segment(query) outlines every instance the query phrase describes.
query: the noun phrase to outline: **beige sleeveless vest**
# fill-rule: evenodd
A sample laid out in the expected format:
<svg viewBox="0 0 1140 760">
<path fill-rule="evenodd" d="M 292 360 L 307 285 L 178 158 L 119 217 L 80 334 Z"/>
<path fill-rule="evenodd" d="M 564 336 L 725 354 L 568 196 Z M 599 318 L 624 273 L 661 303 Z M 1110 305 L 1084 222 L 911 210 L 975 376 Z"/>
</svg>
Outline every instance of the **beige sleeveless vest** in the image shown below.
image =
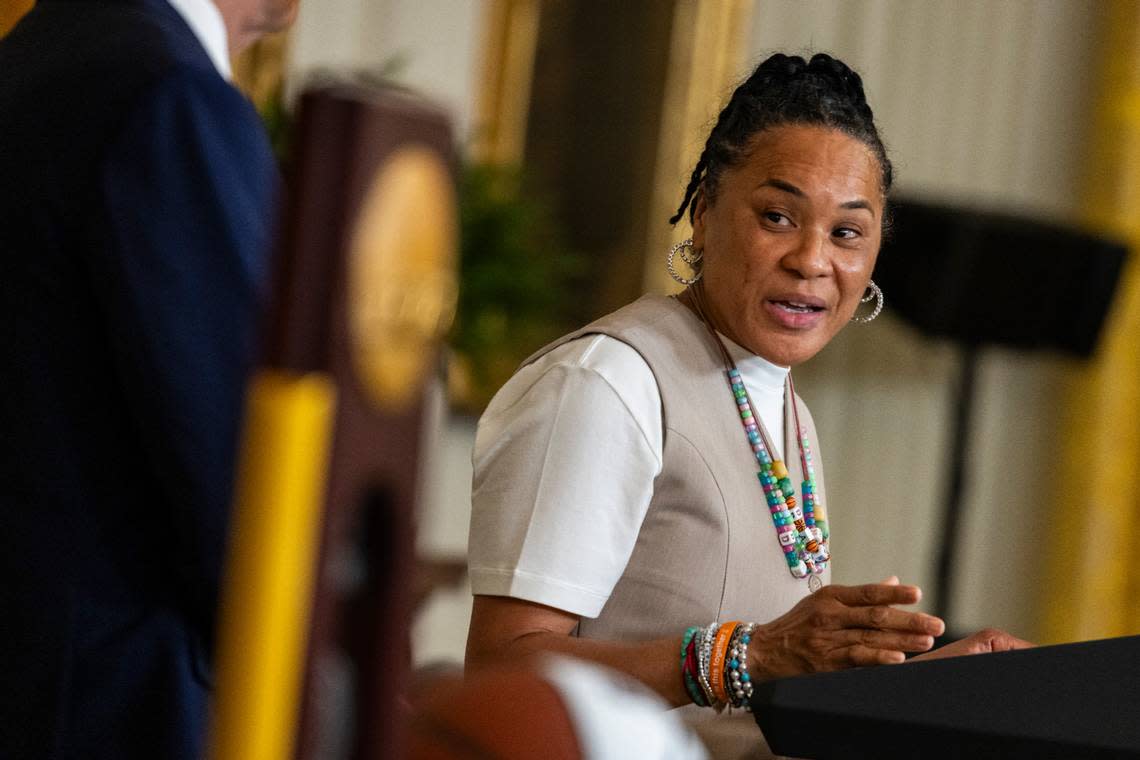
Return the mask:
<svg viewBox="0 0 1140 760">
<path fill-rule="evenodd" d="M 783 614 L 809 593 L 807 581 L 794 579 L 787 568 L 757 476 L 758 466 L 746 441 L 718 350 L 707 330 L 693 312 L 674 298 L 649 295 L 539 350 L 528 363 L 561 344 L 589 334 L 604 334 L 630 345 L 645 359 L 657 382 L 662 401 L 663 437 L 663 468 L 654 483 L 653 495 L 628 565 L 597 619 L 582 619 L 576 634 L 586 638 L 624 640 L 650 639 L 680 634 L 689 626 L 731 620 L 767 622 Z M 771 757 L 760 732 L 748 712 L 717 716 L 712 709 L 690 706 L 681 708 L 716 758 Z M 783 440 L 786 467 L 797 489 L 803 478 L 792 414 L 786 413 Z M 828 508 L 815 427 L 806 406 L 797 399 L 801 422 L 808 430 L 818 491 Z M 824 583 L 830 582 L 830 567 L 823 574 Z M 786 392 L 785 409 L 790 410 L 790 392 Z"/>
</svg>

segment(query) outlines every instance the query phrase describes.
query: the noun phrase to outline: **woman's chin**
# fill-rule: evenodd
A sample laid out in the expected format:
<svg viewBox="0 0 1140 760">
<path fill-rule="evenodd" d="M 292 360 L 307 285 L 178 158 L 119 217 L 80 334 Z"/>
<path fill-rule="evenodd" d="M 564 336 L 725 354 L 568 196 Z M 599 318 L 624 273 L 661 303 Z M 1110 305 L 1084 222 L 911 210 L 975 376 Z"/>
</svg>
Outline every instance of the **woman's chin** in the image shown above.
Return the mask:
<svg viewBox="0 0 1140 760">
<path fill-rule="evenodd" d="M 757 335 L 744 346 L 759 356 L 779 366 L 794 367 L 812 358 L 828 343 L 831 336 L 827 334 L 826 323 L 821 323 L 812 329 L 789 330 L 785 328 L 768 329 Z"/>
<path fill-rule="evenodd" d="M 814 357 L 834 336 L 843 323 L 836 325 L 836 311 L 832 308 L 804 309 L 788 308 L 766 298 L 759 309 L 744 307 L 728 308 L 727 313 L 739 315 L 737 319 L 727 318 L 715 321 L 716 328 L 735 342 L 755 354 L 778 366 L 793 367 Z"/>
</svg>

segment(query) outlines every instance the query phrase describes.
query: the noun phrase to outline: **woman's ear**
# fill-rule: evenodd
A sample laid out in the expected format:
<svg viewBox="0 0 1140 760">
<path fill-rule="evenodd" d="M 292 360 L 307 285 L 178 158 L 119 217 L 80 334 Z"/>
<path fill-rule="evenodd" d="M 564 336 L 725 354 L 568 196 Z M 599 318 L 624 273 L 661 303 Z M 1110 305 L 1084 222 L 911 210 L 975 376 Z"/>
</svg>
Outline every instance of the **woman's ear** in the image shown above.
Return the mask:
<svg viewBox="0 0 1140 760">
<path fill-rule="evenodd" d="M 708 205 L 706 201 L 706 195 L 703 183 L 696 191 L 692 206 L 693 210 L 692 223 L 693 233 L 692 237 L 693 241 L 693 247 L 695 251 L 702 251 L 705 246 L 705 236 L 706 232 L 705 223 L 705 215 L 708 209 Z"/>
</svg>

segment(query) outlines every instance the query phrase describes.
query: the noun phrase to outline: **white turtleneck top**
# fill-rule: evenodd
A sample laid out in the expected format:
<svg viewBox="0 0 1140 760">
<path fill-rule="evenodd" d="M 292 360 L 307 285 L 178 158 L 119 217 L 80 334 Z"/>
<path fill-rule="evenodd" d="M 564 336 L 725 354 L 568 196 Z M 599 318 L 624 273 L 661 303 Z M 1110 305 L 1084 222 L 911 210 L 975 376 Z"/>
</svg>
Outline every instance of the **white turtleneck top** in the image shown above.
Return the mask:
<svg viewBox="0 0 1140 760">
<path fill-rule="evenodd" d="M 605 335 L 591 335 L 561 345 L 520 370 L 499 390 L 479 422 L 473 454 L 474 482 L 471 531 L 481 536 L 478 556 L 471 556 L 470 572 L 473 594 L 518 596 L 585 617 L 597 617 L 627 565 L 652 496 L 654 480 L 661 470 L 663 453 L 661 401 L 655 378 L 643 358 L 631 346 Z M 784 424 L 784 385 L 788 372 L 722 337 L 741 373 L 757 412 L 777 449 L 782 448 Z M 527 504 L 511 504 L 484 497 L 477 484 L 501 478 L 540 484 Z M 573 504 L 577 513 L 584 502 L 596 508 L 597 519 L 575 522 L 571 528 L 560 518 Z M 607 559 L 584 567 L 578 547 L 592 546 L 591 555 Z M 510 529 L 521 520 L 529 520 L 528 530 Z M 543 457 L 519 456 L 520 452 L 544 451 Z"/>
</svg>

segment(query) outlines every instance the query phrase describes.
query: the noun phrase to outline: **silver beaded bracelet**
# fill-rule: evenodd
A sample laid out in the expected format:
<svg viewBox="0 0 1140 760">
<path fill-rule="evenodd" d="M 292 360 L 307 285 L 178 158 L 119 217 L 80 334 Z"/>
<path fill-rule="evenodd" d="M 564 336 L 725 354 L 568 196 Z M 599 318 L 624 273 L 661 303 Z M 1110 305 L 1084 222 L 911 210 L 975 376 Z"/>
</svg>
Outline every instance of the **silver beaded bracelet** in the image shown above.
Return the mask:
<svg viewBox="0 0 1140 760">
<path fill-rule="evenodd" d="M 737 628 L 734 633 L 726 663 L 726 684 L 731 705 L 738 708 L 742 707 L 746 710 L 750 710 L 750 702 L 753 692 L 753 686 L 748 669 L 748 649 L 753 632 L 756 627 L 756 623 L 747 623 Z"/>
<path fill-rule="evenodd" d="M 713 640 L 716 632 L 719 627 L 719 623 L 714 621 L 700 633 L 700 645 L 698 655 L 699 684 L 710 706 L 715 706 L 719 703 L 712 690 L 709 675 Z"/>
</svg>

